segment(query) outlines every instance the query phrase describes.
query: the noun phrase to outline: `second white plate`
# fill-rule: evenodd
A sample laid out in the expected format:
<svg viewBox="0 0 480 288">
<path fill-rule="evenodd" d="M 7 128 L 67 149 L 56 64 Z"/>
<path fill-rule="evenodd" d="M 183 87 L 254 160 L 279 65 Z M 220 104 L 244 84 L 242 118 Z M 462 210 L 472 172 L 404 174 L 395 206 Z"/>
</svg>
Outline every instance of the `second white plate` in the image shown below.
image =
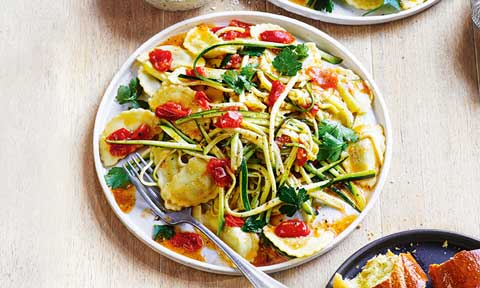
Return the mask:
<svg viewBox="0 0 480 288">
<path fill-rule="evenodd" d="M 362 16 L 366 11 L 353 8 L 344 3 L 335 3 L 335 7 L 332 13 L 327 13 L 322 11 L 318 11 L 292 2 L 288 0 L 268 0 L 272 3 L 290 12 L 306 17 L 330 23 L 345 25 L 365 25 L 385 23 L 401 19 L 414 15 L 423 11 L 440 2 L 440 0 L 429 0 L 413 8 L 396 13 L 374 16 Z"/>
</svg>

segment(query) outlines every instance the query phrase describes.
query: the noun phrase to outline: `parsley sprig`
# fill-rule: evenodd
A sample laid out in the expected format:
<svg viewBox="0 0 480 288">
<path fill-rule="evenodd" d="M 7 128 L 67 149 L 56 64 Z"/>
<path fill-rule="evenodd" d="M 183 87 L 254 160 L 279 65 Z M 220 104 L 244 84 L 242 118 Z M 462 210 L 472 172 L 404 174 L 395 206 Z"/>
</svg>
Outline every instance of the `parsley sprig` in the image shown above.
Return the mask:
<svg viewBox="0 0 480 288">
<path fill-rule="evenodd" d="M 320 11 L 325 11 L 330 13 L 333 11 L 334 5 L 333 0 L 309 0 L 306 6 L 314 9 Z"/>
<path fill-rule="evenodd" d="M 350 142 L 354 142 L 358 141 L 358 137 L 353 130 L 350 129 L 337 122 L 329 120 L 322 120 L 321 125 L 319 128 L 319 139 L 321 142 L 319 145 L 319 151 L 317 155 L 317 160 L 320 161 L 326 160 L 331 161 L 337 161 L 340 157 L 341 153 L 345 150 Z"/>
<path fill-rule="evenodd" d="M 258 220 L 256 216 L 251 216 L 246 219 L 241 229 L 242 229 L 243 232 L 258 233 L 262 233 L 263 229 L 263 228 L 266 224 L 266 222 L 264 218 L 262 217 L 259 219 Z"/>
<path fill-rule="evenodd" d="M 295 76 L 298 71 L 302 69 L 302 64 L 301 60 L 305 59 L 308 55 L 308 51 L 309 51 L 308 47 L 304 44 L 300 44 L 296 46 L 290 46 L 283 49 L 274 59 L 272 63 L 273 67 L 282 75 L 287 76 Z"/>
<path fill-rule="evenodd" d="M 122 85 L 118 88 L 117 92 L 116 99 L 119 104 L 131 104 L 130 108 L 143 108 L 148 109 L 148 103 L 142 100 L 137 100 L 142 94 L 143 90 L 139 82 L 138 78 L 134 78 L 130 81 L 128 86 Z"/>
<path fill-rule="evenodd" d="M 153 239 L 156 240 L 166 239 L 167 240 L 172 238 L 175 234 L 174 228 L 173 226 L 165 225 L 154 225 L 153 232 Z"/>
<path fill-rule="evenodd" d="M 125 188 L 131 184 L 130 180 L 127 173 L 124 168 L 120 167 L 112 167 L 104 177 L 105 180 L 107 185 L 108 186 L 113 189 L 121 188 Z"/>
<path fill-rule="evenodd" d="M 279 211 L 284 214 L 290 217 L 294 215 L 297 210 L 301 209 L 303 203 L 310 199 L 307 194 L 306 190 L 302 188 L 297 191 L 294 188 L 284 185 L 279 188 L 279 199 L 285 203 L 285 204 L 280 207 Z"/>
<path fill-rule="evenodd" d="M 257 70 L 256 65 L 248 64 L 242 68 L 239 72 L 235 70 L 229 70 L 225 72 L 222 76 L 223 82 L 227 84 L 231 88 L 236 92 L 234 93 L 241 94 L 245 90 L 249 91 L 253 87 L 256 85 L 252 81 L 253 77 L 254 77 Z"/>
</svg>

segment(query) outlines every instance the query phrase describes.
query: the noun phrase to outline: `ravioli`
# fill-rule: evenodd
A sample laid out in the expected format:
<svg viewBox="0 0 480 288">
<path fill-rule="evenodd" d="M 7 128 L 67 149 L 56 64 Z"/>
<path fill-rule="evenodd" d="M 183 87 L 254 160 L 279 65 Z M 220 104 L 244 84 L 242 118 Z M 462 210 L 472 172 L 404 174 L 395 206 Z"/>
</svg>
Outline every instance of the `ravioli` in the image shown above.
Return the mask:
<svg viewBox="0 0 480 288">
<path fill-rule="evenodd" d="M 150 98 L 148 102 L 151 109 L 153 112 L 160 105 L 164 104 L 171 101 L 177 103 L 181 104 L 185 108 L 190 108 L 192 113 L 198 112 L 203 109 L 195 103 L 195 91 L 188 87 L 179 85 L 164 85 Z M 182 124 L 177 125 L 180 130 L 187 135 L 194 139 L 201 139 L 201 135 L 199 130 L 195 122 L 190 121 Z M 204 126 L 210 120 L 206 119 L 197 121 Z"/>
<path fill-rule="evenodd" d="M 197 55 L 205 49 L 213 45 L 218 44 L 224 42 L 223 40 L 210 31 L 209 27 L 205 25 L 199 25 L 188 32 L 186 36 L 184 41 L 183 46 L 193 54 Z M 204 55 L 205 58 L 213 58 L 227 54 L 232 54 L 236 53 L 236 48 L 232 46 L 224 46 L 213 49 Z"/>
<path fill-rule="evenodd" d="M 109 147 L 110 145 L 105 141 L 108 136 L 112 133 L 119 129 L 124 128 L 130 131 L 133 131 L 143 124 L 148 124 L 152 130 L 153 128 L 154 134 L 158 134 L 159 132 L 157 128 L 158 120 L 155 116 L 155 114 L 150 111 L 142 109 L 133 109 L 122 112 L 110 120 L 105 127 L 105 128 L 101 135 L 99 144 L 100 156 L 103 163 L 107 167 L 115 165 L 116 163 L 124 157 L 115 156 L 110 153 Z"/>
<path fill-rule="evenodd" d="M 280 250 L 291 256 L 298 257 L 303 257 L 311 255 L 323 249 L 334 239 L 335 235 L 333 232 L 324 230 L 316 230 L 312 232 L 308 235 L 303 237 L 294 237 L 284 238 L 280 237 L 275 234 L 275 227 L 267 225 L 263 229 L 264 235 Z"/>
<path fill-rule="evenodd" d="M 259 248 L 259 236 L 254 233 L 247 233 L 242 231 L 240 227 L 233 227 L 225 226 L 220 236 L 220 238 L 239 254 L 248 261 L 252 261 L 256 256 L 258 252 Z"/>
<path fill-rule="evenodd" d="M 376 8 L 380 6 L 384 3 L 384 0 L 345 0 L 348 4 L 359 9 L 370 10 Z"/>
<path fill-rule="evenodd" d="M 385 150 L 385 137 L 383 134 L 383 128 L 379 125 L 361 125 L 354 129 L 360 136 L 360 141 L 350 144 L 347 150 L 349 157 L 344 161 L 343 165 L 348 173 L 358 172 L 368 170 L 374 170 L 378 173 L 383 162 Z M 369 188 L 373 187 L 376 182 L 376 177 L 368 179 L 357 181 L 360 185 Z"/>
<path fill-rule="evenodd" d="M 264 24 L 259 24 L 255 25 L 250 28 L 250 33 L 253 39 L 254 38 L 256 40 L 260 40 L 260 35 L 262 32 L 269 31 L 277 30 L 283 31 L 287 31 L 282 27 L 274 24 L 266 23 Z"/>
<path fill-rule="evenodd" d="M 139 79 L 140 84 L 142 87 L 144 92 L 150 97 L 154 95 L 157 90 L 161 88 L 161 82 L 156 79 L 147 73 L 145 71 L 143 67 L 144 66 L 140 67 L 137 74 L 137 78 Z"/>
<path fill-rule="evenodd" d="M 194 206 L 207 202 L 215 198 L 222 188 L 218 187 L 213 180 L 213 178 L 206 173 L 207 165 L 207 161 L 196 157 L 190 158 L 186 164 L 182 166 L 174 162 L 179 160 L 173 157 L 163 163 L 158 170 L 159 181 L 158 182 L 161 192 L 161 196 L 165 202 L 165 208 L 173 210 L 181 210 L 182 208 Z"/>
</svg>

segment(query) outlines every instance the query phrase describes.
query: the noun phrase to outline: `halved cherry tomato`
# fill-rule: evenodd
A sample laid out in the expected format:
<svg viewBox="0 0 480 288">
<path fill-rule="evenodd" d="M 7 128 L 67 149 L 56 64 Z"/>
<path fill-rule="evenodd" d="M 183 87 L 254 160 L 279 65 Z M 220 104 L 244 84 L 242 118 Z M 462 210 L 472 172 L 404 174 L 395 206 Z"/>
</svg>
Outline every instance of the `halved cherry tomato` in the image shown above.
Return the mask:
<svg viewBox="0 0 480 288">
<path fill-rule="evenodd" d="M 228 214 L 225 217 L 225 224 L 230 227 L 241 227 L 243 226 L 245 221 L 242 218 L 233 216 Z"/>
<path fill-rule="evenodd" d="M 238 112 L 234 111 L 229 111 L 224 114 L 224 115 L 220 116 L 216 123 L 215 124 L 216 127 L 221 128 L 239 128 L 243 120 L 242 114 Z"/>
<path fill-rule="evenodd" d="M 155 110 L 155 115 L 160 118 L 163 119 L 171 120 L 172 121 L 190 115 L 191 111 L 192 110 L 188 108 L 184 108 L 181 104 L 171 101 L 169 102 L 168 102 L 158 106 Z"/>
<path fill-rule="evenodd" d="M 272 88 L 269 94 L 268 99 L 268 103 L 269 107 L 273 107 L 275 103 L 283 92 L 284 92 L 285 88 L 285 85 L 279 81 L 278 80 L 274 80 L 272 83 Z"/>
<path fill-rule="evenodd" d="M 333 72 L 329 70 L 324 70 L 320 68 L 316 67 L 311 67 L 307 69 L 307 75 L 309 75 L 315 83 L 319 85 L 322 89 L 336 88 L 338 83 L 338 79 L 337 75 Z"/>
<path fill-rule="evenodd" d="M 316 104 L 315 103 L 310 111 L 310 113 L 312 116 L 316 116 L 316 114 L 317 114 L 319 110 L 319 106 Z"/>
<path fill-rule="evenodd" d="M 164 72 L 170 70 L 173 59 L 172 54 L 170 51 L 158 49 L 155 49 L 149 53 L 149 59 L 155 69 L 161 72 Z"/>
<path fill-rule="evenodd" d="M 226 69 L 236 69 L 240 68 L 241 63 L 242 61 L 242 57 L 238 54 L 234 54 L 232 55 L 231 55 L 229 60 L 225 66 Z"/>
<path fill-rule="evenodd" d="M 196 69 L 195 69 L 199 75 L 200 75 L 204 77 L 206 77 L 206 72 L 204 67 L 196 67 Z M 194 73 L 193 69 L 187 69 L 186 71 L 186 75 L 189 76 L 195 77 L 197 76 L 195 72 Z"/>
<path fill-rule="evenodd" d="M 290 143 L 292 142 L 291 137 L 287 135 L 281 135 L 281 136 L 276 138 L 275 141 L 280 148 L 282 148 L 285 144 Z"/>
<path fill-rule="evenodd" d="M 291 43 L 295 41 L 295 37 L 293 35 L 286 31 L 278 30 L 268 30 L 270 31 L 265 31 L 260 34 L 260 40 L 264 41 L 280 43 L 287 44 Z"/>
<path fill-rule="evenodd" d="M 210 159 L 207 165 L 207 173 L 213 177 L 215 182 L 217 186 L 221 187 L 225 187 L 231 185 L 232 181 L 232 180 L 229 174 L 228 176 L 227 170 L 230 166 L 230 161 L 226 159 L 221 159 L 214 158 Z"/>
<path fill-rule="evenodd" d="M 299 148 L 297 151 L 296 160 L 295 164 L 302 167 L 304 166 L 308 159 L 307 157 L 307 153 L 305 149 L 303 148 Z"/>
<path fill-rule="evenodd" d="M 114 156 L 121 157 L 125 156 L 133 152 L 137 149 L 137 145 L 117 144 L 109 144 L 109 149 L 110 153 Z M 131 137 L 132 133 L 128 130 L 125 128 L 121 128 L 117 130 L 116 130 L 106 137 L 106 139 L 111 140 L 127 140 L 131 139 Z"/>
<path fill-rule="evenodd" d="M 195 102 L 201 107 L 206 110 L 210 108 L 210 100 L 204 91 L 196 91 L 195 94 Z"/>
<path fill-rule="evenodd" d="M 172 245 L 176 247 L 185 249 L 186 251 L 193 252 L 199 250 L 203 245 L 203 241 L 201 237 L 197 233 L 191 232 L 178 232 L 169 240 Z"/>
<path fill-rule="evenodd" d="M 290 237 L 301 237 L 306 236 L 310 234 L 310 230 L 306 223 L 298 219 L 291 219 L 293 220 L 289 220 L 281 222 L 274 230 L 275 234 L 279 237 L 285 238 Z"/>
<path fill-rule="evenodd" d="M 144 123 L 143 124 L 133 131 L 131 135 L 131 139 L 140 140 L 147 140 L 152 138 L 154 136 L 150 134 L 152 133 L 150 126 Z"/>
<path fill-rule="evenodd" d="M 219 36 L 224 40 L 233 40 L 237 38 L 247 38 L 251 36 L 250 31 L 250 26 L 252 26 L 252 24 L 247 23 L 239 21 L 240 20 L 231 20 L 228 26 L 245 28 L 244 29 L 246 30 L 244 32 L 234 31 L 228 31 L 224 33 L 223 33 Z M 214 27 L 209 30 L 215 33 L 220 30 L 226 27 L 224 26 L 220 26 L 218 27 Z"/>
</svg>

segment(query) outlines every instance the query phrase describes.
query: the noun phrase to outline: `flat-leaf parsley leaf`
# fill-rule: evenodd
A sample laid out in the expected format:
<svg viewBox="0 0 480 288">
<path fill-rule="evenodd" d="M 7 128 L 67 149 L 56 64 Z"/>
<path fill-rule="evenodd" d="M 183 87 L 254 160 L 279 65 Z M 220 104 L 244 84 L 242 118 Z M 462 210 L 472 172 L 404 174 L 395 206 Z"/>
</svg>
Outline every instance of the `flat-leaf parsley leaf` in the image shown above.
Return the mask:
<svg viewBox="0 0 480 288">
<path fill-rule="evenodd" d="M 112 167 L 104 177 L 107 185 L 108 186 L 113 189 L 121 188 L 125 188 L 129 185 L 131 184 L 130 180 L 127 173 L 124 168 L 120 167 Z"/>
<path fill-rule="evenodd" d="M 132 106 L 129 108 L 143 108 L 148 109 L 148 103 L 142 100 L 137 100 L 141 96 L 143 90 L 139 82 L 138 78 L 134 78 L 130 81 L 128 86 L 121 85 L 117 91 L 116 99 L 119 104 L 126 104 L 128 103 Z"/>
<path fill-rule="evenodd" d="M 321 143 L 319 146 L 319 151 L 317 155 L 317 160 L 320 161 L 327 160 L 331 161 L 335 161 L 339 159 L 341 154 L 347 147 L 349 142 L 354 142 L 358 141 L 358 137 L 353 130 L 350 129 L 337 122 L 329 120 L 322 120 L 321 125 L 318 132 Z"/>
<path fill-rule="evenodd" d="M 302 60 L 308 56 L 308 47 L 304 44 L 300 44 L 296 46 L 290 46 L 283 49 L 274 59 L 272 63 L 273 67 L 279 72 L 283 75 L 288 76 L 295 76 L 298 71 L 302 69 L 302 64 L 301 60 Z"/>
<path fill-rule="evenodd" d="M 175 232 L 173 226 L 165 225 L 154 225 L 153 232 L 153 239 L 156 240 L 166 239 L 166 240 L 170 239 L 174 236 Z"/>
<path fill-rule="evenodd" d="M 227 84 L 231 88 L 236 92 L 234 93 L 241 94 L 245 90 L 249 91 L 249 90 L 256 85 L 251 81 L 255 75 L 256 71 L 256 66 L 252 64 L 248 64 L 242 68 L 239 72 L 235 70 L 229 70 L 225 72 L 222 76 L 223 82 Z"/>
<path fill-rule="evenodd" d="M 302 206 L 303 203 L 307 201 L 309 197 L 306 192 L 306 190 L 302 188 L 297 191 L 294 188 L 284 185 L 279 188 L 279 199 L 285 203 L 284 205 L 279 208 L 280 212 L 290 217 L 294 215 Z"/>
</svg>

